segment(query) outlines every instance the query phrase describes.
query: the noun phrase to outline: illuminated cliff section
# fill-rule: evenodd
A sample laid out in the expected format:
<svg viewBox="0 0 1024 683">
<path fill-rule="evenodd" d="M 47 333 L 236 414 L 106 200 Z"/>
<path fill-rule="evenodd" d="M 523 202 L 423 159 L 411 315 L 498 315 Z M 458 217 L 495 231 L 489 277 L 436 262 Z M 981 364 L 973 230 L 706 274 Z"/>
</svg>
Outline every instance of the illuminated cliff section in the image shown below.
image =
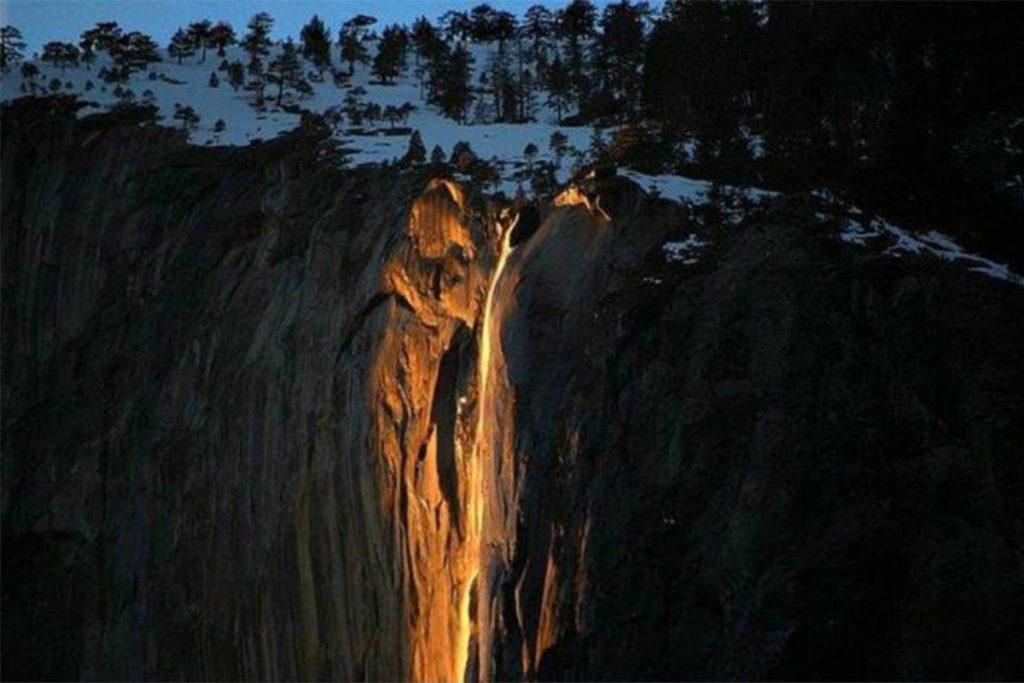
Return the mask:
<svg viewBox="0 0 1024 683">
<path fill-rule="evenodd" d="M 555 207 L 560 207 L 581 206 L 594 216 L 600 218 L 606 222 L 610 222 L 611 218 L 600 205 L 600 198 L 596 196 L 592 198 L 587 194 L 577 185 L 570 185 L 557 195 L 552 202 Z"/>
<path fill-rule="evenodd" d="M 555 413 L 537 413 L 540 404 L 532 402 L 527 382 L 544 383 L 549 378 L 534 375 L 535 343 L 552 344 L 560 328 L 529 315 L 531 298 L 542 292 L 549 302 L 571 311 L 573 294 L 585 289 L 590 266 L 615 237 L 610 214 L 601 207 L 602 198 L 584 188 L 572 186 L 558 196 L 542 222 L 520 242 L 501 250 L 482 318 L 480 361 L 481 392 L 476 444 L 481 478 L 481 562 L 476 600 L 476 620 L 469 654 L 477 657 L 476 680 L 534 680 L 551 665 L 545 662 L 572 631 L 583 633 L 582 592 L 587 585 L 586 548 L 587 526 L 565 525 L 546 504 L 526 503 L 523 494 L 551 502 L 561 499 L 564 482 L 551 474 L 579 452 L 580 433 L 553 431 L 559 441 L 557 466 L 534 433 L 520 433 L 519 427 L 545 421 L 553 430 L 562 418 Z"/>
<path fill-rule="evenodd" d="M 488 680 L 498 673 L 492 670 L 494 641 L 504 626 L 502 587 L 495 577 L 507 576 L 515 545 L 517 509 L 517 455 L 515 451 L 515 393 L 510 387 L 502 336 L 504 319 L 515 309 L 519 252 L 535 245 L 511 246 L 517 214 L 470 201 L 462 187 L 450 180 L 432 180 L 410 205 L 405 238 L 390 252 L 379 282 L 385 309 L 373 351 L 370 373 L 373 452 L 378 453 L 382 514 L 393 523 L 391 552 L 397 560 L 395 585 L 401 586 L 401 619 L 407 629 L 404 670 L 416 681 Z M 558 639 L 557 587 L 560 583 L 556 557 L 545 557 L 543 605 L 515 608 L 521 615 L 523 675 L 536 671 L 540 656 Z M 572 187 L 556 199 L 556 207 L 584 209 L 553 213 L 548 233 L 581 223 L 601 228 L 609 219 L 597 200 Z"/>
<path fill-rule="evenodd" d="M 480 473 L 473 447 L 475 433 L 474 404 L 476 352 L 473 331 L 482 312 L 492 261 L 480 256 L 493 250 L 493 229 L 485 211 L 472 208 L 460 186 L 448 180 L 432 180 L 410 206 L 405 240 L 392 251 L 380 278 L 386 308 L 370 370 L 374 443 L 381 465 L 379 472 L 384 518 L 393 521 L 392 540 L 406 626 L 408 676 L 415 681 L 462 681 L 470 628 L 470 590 L 478 571 L 480 553 L 477 512 Z"/>
</svg>

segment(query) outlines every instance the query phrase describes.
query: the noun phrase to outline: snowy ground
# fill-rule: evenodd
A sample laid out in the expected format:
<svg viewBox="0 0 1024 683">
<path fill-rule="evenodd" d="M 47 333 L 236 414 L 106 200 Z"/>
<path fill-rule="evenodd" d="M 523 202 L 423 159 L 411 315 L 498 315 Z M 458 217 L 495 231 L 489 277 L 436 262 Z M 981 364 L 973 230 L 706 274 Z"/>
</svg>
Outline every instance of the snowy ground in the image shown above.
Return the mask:
<svg viewBox="0 0 1024 683">
<path fill-rule="evenodd" d="M 448 119 L 421 98 L 421 84 L 411 59 L 408 68 L 390 86 L 373 82 L 369 64 L 357 64 L 352 78 L 339 88 L 327 72 L 321 82 L 310 81 L 314 92 L 306 97 L 288 96 L 285 102 L 320 114 L 343 106 L 347 91 L 362 87 L 361 103 L 398 107 L 408 102 L 416 107 L 402 127 L 419 131 L 429 154 L 438 145 L 448 157 L 457 141 L 468 141 L 478 157 L 493 162 L 501 175 L 493 189 L 512 197 L 522 186 L 523 169 L 530 165 L 523 152 L 530 142 L 539 150 L 532 163 L 547 162 L 557 164 L 556 181 L 567 182 L 573 164 L 581 162 L 594 132 L 592 128 L 559 126 L 554 112 L 543 104 L 543 93 L 537 93 L 536 122 L 524 124 L 479 123 L 463 125 Z M 211 49 L 202 63 L 198 54 L 179 64 L 164 53 L 162 61 L 133 76 L 125 86 L 133 91 L 137 102 L 153 101 L 166 125 L 180 125 L 173 117 L 176 104 L 193 107 L 201 119 L 190 133 L 190 141 L 197 145 L 243 145 L 276 137 L 299 126 L 300 116 L 273 105 L 274 86 L 267 86 L 268 105 L 262 111 L 252 107 L 253 93 L 231 88 L 226 73 L 217 70 L 223 59 L 248 62 L 240 47 L 232 47 L 223 58 Z M 859 211 L 850 208 L 838 236 L 854 247 L 881 249 L 885 255 L 896 257 L 906 254 L 930 255 L 1024 287 L 1024 279 L 1005 266 L 964 252 L 951 238 L 936 232 L 916 236 L 880 220 L 862 224 Z M 80 117 L 105 110 L 117 102 L 113 86 L 104 83 L 97 73 L 110 62 L 102 52 L 91 66 L 78 66 L 62 70 L 37 60 L 39 92 L 50 92 L 50 81 L 59 79 L 61 93 L 78 95 L 91 104 L 79 111 Z M 351 152 L 350 165 L 392 161 L 401 158 L 408 149 L 410 133 L 396 134 L 389 123 L 379 122 L 356 131 L 344 124 L 335 133 Z M 646 190 L 664 198 L 694 204 L 707 203 L 712 182 L 672 175 L 649 176 L 627 169 L 621 172 Z M 25 96 L 20 69 L 14 68 L 0 78 L 0 101 Z M 703 243 L 666 243 L 666 258 L 686 262 L 695 259 Z M 475 60 L 472 83 L 476 85 L 496 46 L 470 45 Z M 754 203 L 773 197 L 776 193 L 756 188 L 723 188 Z M 560 130 L 568 140 L 568 152 L 558 161 L 550 146 L 551 135 Z M 336 50 L 332 52 L 333 68 L 347 72 L 348 65 L 340 63 Z M 213 71 L 220 82 L 218 88 L 209 85 Z M 218 119 L 226 124 L 222 133 L 214 130 Z M 306 72 L 313 73 L 312 66 L 305 62 Z"/>
<path fill-rule="evenodd" d="M 356 64 L 353 77 L 342 88 L 335 85 L 329 72 L 324 74 L 323 82 L 311 82 L 314 94 L 300 99 L 293 95 L 284 101 L 318 113 L 343 105 L 348 90 L 361 87 L 367 93 L 359 98 L 362 103 L 400 106 L 408 101 L 417 108 L 401 126 L 420 131 L 428 153 L 438 144 L 448 156 L 456 142 L 467 140 L 479 158 L 501 160 L 509 167 L 527 163 L 523 151 L 530 142 L 539 149 L 534 161 L 556 161 L 550 146 L 551 134 L 560 130 L 568 139 L 571 150 L 586 151 L 592 128 L 558 126 L 555 114 L 538 100 L 536 123 L 463 125 L 446 118 L 420 97 L 421 85 L 411 59 L 409 66 L 393 85 L 373 83 L 369 64 Z M 230 87 L 225 73 L 217 70 L 222 60 L 248 62 L 247 57 L 238 46 L 229 48 L 224 58 L 209 50 L 204 64 L 196 54 L 180 65 L 163 53 L 163 61 L 150 66 L 148 71 L 134 74 L 126 85 L 140 103 L 148 90 L 167 125 L 181 125 L 172 118 L 175 105 L 192 106 L 201 119 L 189 135 L 193 145 L 242 145 L 272 138 L 297 127 L 301 117 L 273 105 L 274 86 L 267 86 L 268 106 L 264 112 L 252 107 L 252 93 Z M 117 102 L 113 86 L 104 84 L 97 74 L 110 60 L 101 52 L 93 65 L 58 69 L 46 63 L 34 61 L 41 74 L 35 81 L 47 91 L 52 78 L 61 79 L 63 94 L 76 94 L 96 105 L 80 110 L 81 117 L 108 108 Z M 352 134 L 344 125 L 338 134 L 348 147 L 356 149 L 349 160 L 353 165 L 400 159 L 408 148 L 409 134 L 393 135 L 387 122 L 361 126 L 366 134 Z M 3 75 L 0 85 L 0 99 L 7 100 L 23 96 L 21 72 L 16 68 Z M 497 47 L 474 45 L 470 48 L 475 57 L 473 83 L 477 84 L 480 72 L 486 68 L 488 57 Z M 562 159 L 560 180 L 567 178 L 573 158 L 572 151 Z M 348 65 L 340 62 L 336 51 L 332 52 L 333 67 L 347 73 Z M 215 88 L 209 86 L 211 72 L 216 72 L 220 85 Z M 223 132 L 215 133 L 214 126 L 219 119 L 227 125 Z M 94 87 L 87 91 L 86 82 L 91 81 Z M 306 71 L 313 71 L 311 64 L 305 63 Z"/>
</svg>

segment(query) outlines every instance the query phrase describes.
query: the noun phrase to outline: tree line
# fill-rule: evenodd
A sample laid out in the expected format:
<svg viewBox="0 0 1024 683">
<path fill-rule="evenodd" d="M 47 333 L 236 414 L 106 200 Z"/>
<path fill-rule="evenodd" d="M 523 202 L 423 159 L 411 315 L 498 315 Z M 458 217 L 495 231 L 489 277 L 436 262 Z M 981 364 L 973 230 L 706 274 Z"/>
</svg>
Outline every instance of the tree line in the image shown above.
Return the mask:
<svg viewBox="0 0 1024 683">
<path fill-rule="evenodd" d="M 273 18 L 264 12 L 253 17 L 240 37 L 228 23 L 195 22 L 173 34 L 167 51 L 171 59 L 205 61 L 209 52 L 239 43 L 247 60 L 222 65 L 232 86 L 249 88 L 260 106 L 269 87 L 277 103 L 286 92 L 309 92 L 307 62 L 315 79 L 329 76 L 343 85 L 358 65 L 368 65 L 377 81 L 386 85 L 411 68 L 424 98 L 456 121 L 519 122 L 534 120 L 545 103 L 562 124 L 612 127 L 612 141 L 595 151 L 608 161 L 633 164 L 651 172 L 669 171 L 784 189 L 830 187 L 861 203 L 909 223 L 934 226 L 985 241 L 1018 241 L 1015 224 L 1023 224 L 1024 69 L 1024 6 L 1018 4 L 765 2 L 669 0 L 655 10 L 646 2 L 622 0 L 598 8 L 588 0 L 573 0 L 559 7 L 531 6 L 520 16 L 481 4 L 466 12 L 448 11 L 433 21 L 421 16 L 409 26 L 390 25 L 377 32 L 375 17 L 361 14 L 343 21 L 336 34 L 316 15 L 302 29 L 297 46 L 289 38 L 271 60 Z M 79 44 L 47 43 L 41 58 L 62 68 L 106 50 L 115 62 L 107 77 L 122 78 L 159 57 L 150 38 L 136 32 L 125 33 L 108 21 L 82 34 Z M 20 59 L 24 44 L 15 28 L 2 27 L 0 57 L 4 69 Z M 492 45 L 485 64 L 474 70 L 473 43 Z M 347 69 L 333 68 L 333 52 Z"/>
<path fill-rule="evenodd" d="M 787 189 L 828 187 L 871 209 L 912 226 L 945 230 L 1024 263 L 1020 232 L 1024 217 L 1024 71 L 1017 65 L 1024 64 L 1024 6 L 1014 3 L 797 3 L 669 2 L 646 38 L 641 96 L 644 120 L 655 123 L 658 150 L 673 150 L 680 141 L 694 141 L 691 155 L 676 155 L 667 163 L 676 170 Z"/>
</svg>

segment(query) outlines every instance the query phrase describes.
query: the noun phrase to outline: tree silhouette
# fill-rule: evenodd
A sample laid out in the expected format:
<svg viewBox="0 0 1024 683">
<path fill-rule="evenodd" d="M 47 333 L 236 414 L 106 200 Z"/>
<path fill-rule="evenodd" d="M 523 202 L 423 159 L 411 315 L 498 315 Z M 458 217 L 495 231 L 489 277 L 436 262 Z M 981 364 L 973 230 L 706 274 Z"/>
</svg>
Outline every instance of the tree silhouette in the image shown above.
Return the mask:
<svg viewBox="0 0 1024 683">
<path fill-rule="evenodd" d="M 23 58 L 23 51 L 26 46 L 21 33 L 17 28 L 8 25 L 0 28 L 0 69 L 6 71 L 9 65 L 19 63 Z"/>
<path fill-rule="evenodd" d="M 354 75 L 354 67 L 356 63 L 366 63 L 368 60 L 368 54 L 357 30 L 351 27 L 344 27 L 340 30 L 338 43 L 341 60 L 347 62 L 349 66 L 349 76 Z"/>
<path fill-rule="evenodd" d="M 182 60 L 195 54 L 194 41 L 183 28 L 178 28 L 172 37 L 168 49 L 169 56 L 177 60 L 179 65 L 184 61 Z"/>
<path fill-rule="evenodd" d="M 554 107 L 559 125 L 561 125 L 563 118 L 563 112 L 570 106 L 573 99 L 572 84 L 569 74 L 564 67 L 560 57 L 556 56 L 548 71 L 547 85 L 548 95 L 548 104 Z"/>
<path fill-rule="evenodd" d="M 329 30 L 318 16 L 314 15 L 308 23 L 301 30 L 300 37 L 303 46 L 302 51 L 303 56 L 311 61 L 318 70 L 321 75 L 324 70 L 330 66 L 331 39 Z"/>
<path fill-rule="evenodd" d="M 285 88 L 297 88 L 301 77 L 301 69 L 298 59 L 298 54 L 293 42 L 289 39 L 282 46 L 281 52 L 267 67 L 269 81 L 278 86 L 278 92 L 276 98 L 276 104 L 280 107 Z"/>
<path fill-rule="evenodd" d="M 88 50 L 104 51 L 109 54 L 111 50 L 116 48 L 122 36 L 122 31 L 116 22 L 99 22 L 92 28 L 85 31 L 81 34 L 81 40 L 83 51 L 88 45 Z"/>
<path fill-rule="evenodd" d="M 189 106 L 183 106 L 179 103 L 175 103 L 173 118 L 182 121 L 182 130 L 190 130 L 195 128 L 201 118 L 195 111 L 193 107 Z"/>
<path fill-rule="evenodd" d="M 264 11 L 253 16 L 247 26 L 248 32 L 242 42 L 242 46 L 250 58 L 250 63 L 259 64 L 261 59 L 269 54 L 271 42 L 270 35 L 273 25 L 273 18 Z"/>
<path fill-rule="evenodd" d="M 418 164 L 423 163 L 426 159 L 426 149 L 418 129 L 411 134 L 408 149 L 402 161 L 406 164 Z"/>
<path fill-rule="evenodd" d="M 472 93 L 470 85 L 471 67 L 473 59 L 467 49 L 460 42 L 447 57 L 438 59 L 437 75 L 440 81 L 436 86 L 435 102 L 441 109 L 445 116 L 452 118 L 461 123 L 465 121 L 466 112 L 472 100 Z"/>
<path fill-rule="evenodd" d="M 34 92 L 37 86 L 36 79 L 39 75 L 39 70 L 37 66 L 30 62 L 24 62 L 20 68 L 20 73 L 24 81 L 28 83 L 30 88 Z"/>
<path fill-rule="evenodd" d="M 218 48 L 217 56 L 221 57 L 225 57 L 225 50 L 227 46 L 232 45 L 237 41 L 233 27 L 228 23 L 221 21 L 214 25 L 210 30 L 210 42 Z"/>
<path fill-rule="evenodd" d="M 146 69 L 152 63 L 161 61 L 159 54 L 159 47 L 151 37 L 140 32 L 133 31 L 121 37 L 117 48 L 112 55 L 116 64 L 128 74 Z"/>
<path fill-rule="evenodd" d="M 405 53 L 404 46 L 407 38 L 403 30 L 396 25 L 387 27 L 384 31 L 378 47 L 378 52 L 373 61 L 372 72 L 385 84 L 390 82 L 398 75 L 405 64 Z"/>
<path fill-rule="evenodd" d="M 190 24 L 187 31 L 188 35 L 193 41 L 195 48 L 201 50 L 201 58 L 199 63 L 205 63 L 207 49 L 211 41 L 211 22 L 208 20 L 202 20 Z"/>
<path fill-rule="evenodd" d="M 72 44 L 58 41 L 52 41 L 45 44 L 40 58 L 42 61 L 52 63 L 55 67 L 60 68 L 63 73 L 68 65 L 77 65 L 80 53 L 78 48 Z"/>
</svg>

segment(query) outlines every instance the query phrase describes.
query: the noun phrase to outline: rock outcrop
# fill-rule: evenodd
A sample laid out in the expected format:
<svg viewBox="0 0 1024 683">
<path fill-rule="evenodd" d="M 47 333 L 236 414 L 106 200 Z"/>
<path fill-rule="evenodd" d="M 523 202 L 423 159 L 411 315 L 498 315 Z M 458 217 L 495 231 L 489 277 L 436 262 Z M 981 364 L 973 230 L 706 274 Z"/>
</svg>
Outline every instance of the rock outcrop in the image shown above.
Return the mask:
<svg viewBox="0 0 1024 683">
<path fill-rule="evenodd" d="M 799 199 L 780 199 L 750 212 L 738 227 L 697 224 L 683 208 L 614 178 L 569 191 L 508 233 L 509 213 L 433 167 L 336 170 L 316 161 L 321 140 L 314 129 L 249 149 L 197 149 L 172 130 L 108 116 L 76 122 L 65 104 L 37 100 L 5 107 L 2 122 L 3 675 L 7 678 L 437 680 L 478 679 L 1021 678 L 1024 598 L 1024 290 L 934 258 L 891 258 L 845 245 Z M 666 258 L 665 243 L 700 245 L 689 259 Z"/>
<path fill-rule="evenodd" d="M 76 123 L 69 114 L 35 105 L 5 111 L 3 137 L 3 390 L 4 674 L 9 677 L 397 680 L 452 678 L 459 625 L 454 587 L 468 570 L 447 563 L 466 554 L 459 518 L 465 478 L 456 459 L 457 393 L 472 384 L 475 324 L 494 250 L 486 219 L 453 184 L 428 182 L 423 172 L 363 171 L 340 173 L 314 164 L 318 139 L 301 133 L 276 143 L 236 151 L 188 148 L 174 131 L 101 120 Z"/>
</svg>

